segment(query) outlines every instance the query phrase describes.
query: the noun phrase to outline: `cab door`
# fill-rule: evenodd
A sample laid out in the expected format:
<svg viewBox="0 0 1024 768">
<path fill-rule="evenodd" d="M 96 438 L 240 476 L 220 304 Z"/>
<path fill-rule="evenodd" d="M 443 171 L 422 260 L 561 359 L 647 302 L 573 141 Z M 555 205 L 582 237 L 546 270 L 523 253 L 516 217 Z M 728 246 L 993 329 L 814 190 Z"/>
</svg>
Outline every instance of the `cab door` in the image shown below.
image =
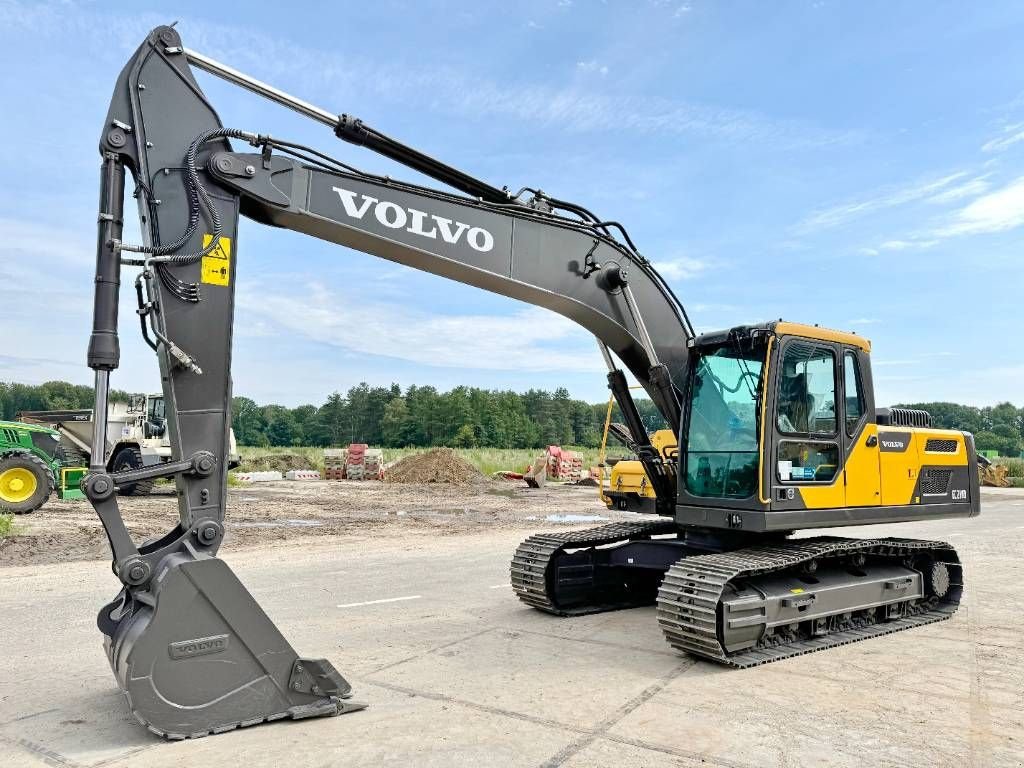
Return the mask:
<svg viewBox="0 0 1024 768">
<path fill-rule="evenodd" d="M 842 346 L 841 385 L 841 411 L 845 461 L 844 474 L 846 507 L 878 506 L 881 500 L 881 486 L 878 433 L 870 387 L 870 371 L 868 367 L 867 355 L 852 347 Z"/>
</svg>

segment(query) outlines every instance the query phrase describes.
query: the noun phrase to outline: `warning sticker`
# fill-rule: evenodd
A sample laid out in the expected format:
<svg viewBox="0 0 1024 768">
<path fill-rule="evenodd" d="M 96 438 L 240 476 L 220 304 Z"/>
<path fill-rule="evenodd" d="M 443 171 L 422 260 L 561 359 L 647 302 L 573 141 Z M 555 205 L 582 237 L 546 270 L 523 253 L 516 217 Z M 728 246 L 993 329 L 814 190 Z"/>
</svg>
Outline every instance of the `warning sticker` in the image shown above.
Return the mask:
<svg viewBox="0 0 1024 768">
<path fill-rule="evenodd" d="M 201 282 L 207 284 L 226 286 L 230 285 L 230 267 L 231 239 L 224 237 L 220 237 L 217 246 L 208 254 L 202 258 L 201 273 Z M 212 240 L 212 234 L 204 234 L 203 241 L 203 249 L 207 247 Z"/>
</svg>

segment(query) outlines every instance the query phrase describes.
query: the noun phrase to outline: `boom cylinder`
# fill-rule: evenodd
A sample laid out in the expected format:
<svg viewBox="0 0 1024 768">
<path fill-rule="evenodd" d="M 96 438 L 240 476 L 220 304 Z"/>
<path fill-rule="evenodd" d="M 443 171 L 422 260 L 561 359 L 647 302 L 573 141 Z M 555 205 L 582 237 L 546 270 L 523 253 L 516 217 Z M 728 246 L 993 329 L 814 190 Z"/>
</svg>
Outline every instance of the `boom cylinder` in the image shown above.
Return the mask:
<svg viewBox="0 0 1024 768">
<path fill-rule="evenodd" d="M 125 179 L 124 165 L 116 154 L 105 153 L 101 172 L 101 187 L 98 222 L 97 254 L 94 299 L 93 327 L 88 350 L 88 366 L 96 371 L 117 369 L 119 363 L 119 344 L 117 332 L 120 273 L 120 255 L 117 247 L 122 237 L 123 223 L 123 199 Z"/>
<path fill-rule="evenodd" d="M 95 372 L 95 394 L 93 431 L 90 456 L 90 468 L 102 470 L 105 466 L 106 439 L 108 408 L 109 373 L 119 366 L 118 311 L 120 276 L 120 255 L 118 249 L 123 229 L 123 202 L 125 175 L 124 164 L 115 153 L 105 153 L 101 170 L 101 187 L 99 207 L 93 325 L 88 350 L 88 364 Z"/>
</svg>

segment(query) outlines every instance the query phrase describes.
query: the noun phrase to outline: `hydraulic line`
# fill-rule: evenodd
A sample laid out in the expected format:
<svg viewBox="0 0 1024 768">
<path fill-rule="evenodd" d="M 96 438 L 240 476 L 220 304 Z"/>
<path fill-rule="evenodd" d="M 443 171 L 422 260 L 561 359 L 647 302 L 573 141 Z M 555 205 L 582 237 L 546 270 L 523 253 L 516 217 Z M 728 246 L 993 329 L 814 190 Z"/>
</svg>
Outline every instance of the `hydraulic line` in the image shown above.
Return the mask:
<svg viewBox="0 0 1024 768">
<path fill-rule="evenodd" d="M 163 263 L 177 265 L 194 263 L 217 248 L 222 227 L 220 216 L 206 189 L 200 181 L 196 164 L 199 148 L 204 144 L 216 138 L 236 138 L 256 142 L 257 135 L 236 129 L 221 128 L 203 133 L 191 142 L 185 157 L 186 187 L 189 197 L 189 223 L 184 233 L 176 240 L 170 244 L 155 246 L 135 244 L 118 243 L 118 250 L 149 254 L 143 263 L 133 260 L 126 262 L 137 266 L 149 263 Z M 198 227 L 200 212 L 200 201 L 209 215 L 213 231 L 210 243 L 200 251 L 182 254 L 174 253 L 185 245 L 195 233 Z"/>
<path fill-rule="evenodd" d="M 517 199 L 527 190 L 554 207 L 576 213 L 592 228 L 610 237 L 610 227 L 618 230 L 640 265 L 662 288 L 675 304 L 687 334 L 694 336 L 694 329 L 681 302 L 663 278 L 648 266 L 648 262 L 639 252 L 624 226 L 614 221 L 602 221 L 583 206 L 548 196 L 538 189 L 524 187 L 514 195 L 506 188 L 499 189 L 403 144 L 367 125 L 362 121 L 345 114 L 340 115 L 307 102 L 237 70 L 201 53 L 182 46 L 170 46 L 163 51 L 169 55 L 181 54 L 194 66 L 333 128 L 339 138 L 371 150 L 493 205 L 510 205 L 525 210 L 532 210 Z M 310 152 L 324 159 L 328 157 L 310 148 L 292 144 L 292 148 Z M 329 160 L 339 167 L 346 167 L 338 161 Z M 254 143 L 250 136 L 238 136 Z M 365 174 L 366 178 L 380 178 Z"/>
</svg>

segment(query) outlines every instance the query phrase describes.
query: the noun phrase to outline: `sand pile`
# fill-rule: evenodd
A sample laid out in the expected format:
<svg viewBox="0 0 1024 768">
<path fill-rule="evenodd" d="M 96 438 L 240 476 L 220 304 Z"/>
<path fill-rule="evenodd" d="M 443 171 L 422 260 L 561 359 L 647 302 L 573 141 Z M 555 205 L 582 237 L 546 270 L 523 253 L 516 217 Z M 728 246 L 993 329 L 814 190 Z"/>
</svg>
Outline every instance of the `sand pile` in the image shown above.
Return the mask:
<svg viewBox="0 0 1024 768">
<path fill-rule="evenodd" d="M 384 482 L 397 483 L 438 483 L 456 485 L 464 485 L 483 482 L 487 479 L 474 467 L 458 456 L 455 451 L 449 448 L 436 448 L 423 453 L 407 456 L 385 470 Z"/>
<path fill-rule="evenodd" d="M 290 453 L 279 453 L 269 454 L 253 457 L 248 457 L 242 454 L 239 470 L 244 472 L 267 471 L 279 471 L 283 473 L 291 469 L 302 470 L 317 470 L 318 468 L 305 455 Z"/>
</svg>

